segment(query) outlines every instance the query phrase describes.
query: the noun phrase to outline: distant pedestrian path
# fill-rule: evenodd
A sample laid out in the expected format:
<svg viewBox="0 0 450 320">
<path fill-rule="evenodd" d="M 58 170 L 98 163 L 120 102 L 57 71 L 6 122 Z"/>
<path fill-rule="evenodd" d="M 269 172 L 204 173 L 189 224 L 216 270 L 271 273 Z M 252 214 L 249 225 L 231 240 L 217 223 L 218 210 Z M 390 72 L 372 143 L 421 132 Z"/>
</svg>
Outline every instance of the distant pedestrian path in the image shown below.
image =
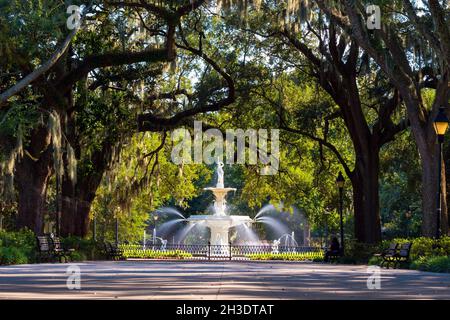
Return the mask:
<svg viewBox="0 0 450 320">
<path fill-rule="evenodd" d="M 221 299 L 403 299 L 450 299 L 450 275 L 430 273 L 408 270 L 381 269 L 381 289 L 368 290 L 367 281 L 370 275 L 367 266 L 354 266 L 293 262 L 230 262 L 162 261 L 103 261 L 80 263 L 76 266 L 67 264 L 40 264 L 0 267 L 0 299 Z M 78 276 L 79 270 L 79 291 L 73 284 L 69 290 L 67 285 Z"/>
</svg>

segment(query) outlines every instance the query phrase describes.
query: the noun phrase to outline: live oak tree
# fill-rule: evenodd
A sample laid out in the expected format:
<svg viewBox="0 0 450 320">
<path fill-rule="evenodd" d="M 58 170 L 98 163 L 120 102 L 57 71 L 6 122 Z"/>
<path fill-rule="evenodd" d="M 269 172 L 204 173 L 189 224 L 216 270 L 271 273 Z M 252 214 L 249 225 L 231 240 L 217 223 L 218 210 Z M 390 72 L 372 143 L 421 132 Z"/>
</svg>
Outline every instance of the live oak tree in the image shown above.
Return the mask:
<svg viewBox="0 0 450 320">
<path fill-rule="evenodd" d="M 63 227 L 77 228 L 74 230 L 63 230 L 63 234 L 73 233 L 81 235 L 86 233 L 88 223 L 86 218 L 90 208 L 82 203 L 92 201 L 92 191 L 87 190 L 86 199 L 79 195 L 75 195 L 73 190 L 65 191 L 74 181 L 68 182 L 61 167 L 71 162 L 69 152 L 78 137 L 74 131 L 74 121 L 78 105 L 74 98 L 81 90 L 76 91 L 76 85 L 93 77 L 102 69 L 142 63 L 156 64 L 169 62 L 175 60 L 175 29 L 181 18 L 197 8 L 203 1 L 181 3 L 176 1 L 163 4 L 150 2 L 145 5 L 145 15 L 134 18 L 147 26 L 150 38 L 145 41 L 133 39 L 128 47 L 124 42 L 111 42 L 112 33 L 95 47 L 96 36 L 87 39 L 87 43 L 79 47 L 73 41 L 48 70 L 32 82 L 30 87 L 38 96 L 45 117 L 56 119 L 48 131 L 45 126 L 38 127 L 40 135 L 34 133 L 29 143 L 31 152 L 27 150 L 26 157 L 22 157 L 15 168 L 19 195 L 19 227 L 27 226 L 37 233 L 41 233 L 42 223 L 42 203 L 45 196 L 45 190 L 52 168 L 52 164 L 57 163 L 55 170 L 66 196 L 62 202 L 65 211 L 63 217 L 68 218 L 68 223 L 62 223 Z M 93 6 L 89 19 L 90 34 L 95 34 L 95 27 L 105 27 L 104 32 L 113 31 L 114 19 L 118 16 L 114 11 L 126 5 L 119 2 Z M 33 70 L 33 65 L 15 66 L 19 70 L 12 79 L 23 78 Z M 32 29 L 33 17 L 28 21 L 20 20 L 17 6 L 11 6 L 10 11 L 17 15 L 17 19 L 25 28 Z M 12 107 L 11 97 L 7 97 L 2 102 L 7 116 Z M 97 161 L 105 164 L 109 152 L 101 149 L 96 152 L 103 158 Z M 51 152 L 55 150 L 61 151 L 61 142 L 66 152 L 57 152 L 61 159 L 52 159 Z M 79 220 L 76 227 L 71 226 L 75 215 Z M 59 35 L 64 34 L 64 25 L 59 24 Z M 32 61 L 22 55 L 17 61 Z M 100 79 L 105 84 L 109 83 L 108 79 Z M 62 19 L 52 19 L 58 22 L 66 22 Z M 17 98 L 23 91 L 15 92 Z M 16 40 L 13 33 L 10 42 Z M 47 39 L 43 43 L 53 43 Z M 60 39 L 55 39 L 54 43 L 58 43 Z M 63 133 L 57 128 L 64 128 Z M 155 37 L 161 45 L 154 41 Z M 100 176 L 102 170 L 98 167 Z M 92 184 L 99 183 L 99 179 Z M 74 210 L 83 210 L 75 213 Z M 93 17 L 99 17 L 98 21 Z M 80 179 L 80 185 L 84 179 Z M 79 188 L 84 189 L 85 185 Z"/>
<path fill-rule="evenodd" d="M 114 65 L 113 58 L 141 61 L 149 58 L 164 61 L 164 49 L 158 49 L 147 52 L 124 54 L 120 52 L 100 55 L 92 55 L 81 61 L 74 60 L 70 53 L 74 52 L 72 46 L 66 48 L 63 55 L 58 58 L 48 71 L 32 81 L 31 91 L 35 96 L 29 99 L 30 93 L 27 86 L 17 95 L 8 101 L 8 97 L 2 101 L 6 112 L 2 121 L 8 121 L 17 110 L 16 105 L 24 104 L 24 99 L 29 110 L 37 110 L 41 115 L 41 120 L 30 125 L 21 140 L 25 140 L 24 156 L 20 158 L 14 152 L 10 157 L 10 163 L 15 160 L 16 166 L 9 166 L 9 175 L 15 175 L 19 198 L 18 213 L 18 227 L 29 227 L 37 233 L 41 232 L 42 224 L 43 204 L 45 197 L 48 180 L 52 172 L 53 165 L 60 182 L 63 175 L 62 146 L 70 150 L 71 146 L 67 138 L 69 134 L 62 136 L 61 127 L 66 128 L 66 116 L 69 115 L 69 123 L 73 104 L 72 97 L 73 93 L 72 86 L 77 80 L 86 76 L 93 70 L 101 66 Z M 37 44 L 26 40 L 33 38 L 28 35 L 37 31 L 34 27 L 36 16 L 42 14 L 46 10 L 58 8 L 58 4 L 49 3 L 43 8 L 39 6 L 12 3 L 5 13 L 12 12 L 10 16 L 17 18 L 17 27 L 24 33 L 16 36 L 15 30 L 11 31 L 10 43 L 21 41 L 26 45 L 14 47 L 17 60 L 6 60 L 6 70 L 20 70 L 16 72 L 10 72 L 12 80 L 19 78 L 33 70 L 32 59 L 26 58 L 30 55 L 36 55 L 37 48 L 42 47 L 39 42 L 45 44 L 58 43 L 58 36 L 65 32 L 65 18 L 63 14 L 58 15 L 57 19 L 45 15 L 41 18 L 43 27 L 49 27 L 48 19 L 54 23 L 52 33 L 47 30 L 42 30 Z M 46 47 L 39 53 L 44 61 Z M 44 122 L 49 122 L 48 129 Z M 52 50 L 50 44 L 48 50 Z"/>
<path fill-rule="evenodd" d="M 133 106 L 135 110 L 140 110 L 144 113 L 139 116 L 139 131 L 147 131 L 164 132 L 186 123 L 194 115 L 208 111 L 219 110 L 221 106 L 231 103 L 234 99 L 233 83 L 231 79 L 215 62 L 199 49 L 195 49 L 190 46 L 185 38 L 181 25 L 181 17 L 200 6 L 204 1 L 181 5 L 177 2 L 162 4 L 142 3 L 138 5 L 127 3 L 112 2 L 108 4 L 114 8 L 117 6 L 125 8 L 124 18 L 125 22 L 125 41 L 134 42 L 133 25 L 129 26 L 130 15 L 135 20 L 139 17 L 141 28 L 150 36 L 162 37 L 166 39 L 164 45 L 167 51 L 168 57 L 167 61 L 175 62 L 176 57 L 174 53 L 176 47 L 200 57 L 217 72 L 225 77 L 230 88 L 228 96 L 219 102 L 204 106 L 202 100 L 198 100 L 196 94 L 190 95 L 180 82 L 174 83 L 172 87 L 157 82 L 167 80 L 163 78 L 154 79 L 154 75 L 162 72 L 148 67 L 146 73 L 132 68 L 121 70 L 119 66 L 126 66 L 134 63 L 134 61 L 125 61 L 118 64 L 118 70 L 108 70 L 107 74 L 99 72 L 95 81 L 86 80 L 88 90 L 98 89 L 103 90 L 123 91 L 118 100 L 112 101 L 111 105 L 117 104 Z M 104 144 L 91 155 L 92 166 L 89 171 L 79 175 L 78 180 L 75 185 L 70 179 L 64 179 L 62 187 L 62 235 L 73 234 L 83 236 L 87 234 L 89 223 L 89 211 L 97 189 L 108 166 L 112 149 L 118 154 L 123 143 L 120 138 L 134 131 L 135 122 L 134 117 L 125 116 L 124 120 L 118 119 L 111 119 L 111 123 L 119 124 L 123 123 L 123 128 L 114 141 L 112 137 L 115 130 L 107 130 L 108 138 L 104 140 Z M 132 180 L 125 190 L 128 196 L 123 196 L 119 203 L 123 206 L 129 205 L 130 195 L 146 186 L 142 181 L 149 181 L 142 178 L 139 182 Z M 175 26 L 179 29 L 181 45 L 176 42 Z M 143 91 L 139 98 L 132 92 L 139 88 L 140 84 Z M 75 135 L 71 140 L 72 144 L 77 145 L 80 137 Z M 155 15 L 160 18 L 155 22 L 150 18 Z M 154 175 L 154 171 L 148 171 L 148 176 Z M 141 39 L 137 37 L 137 45 L 141 44 Z M 166 24 L 159 25 L 161 18 Z M 184 70 L 180 72 L 180 80 L 183 74 Z M 102 97 L 102 103 L 108 100 Z M 149 61 L 154 64 L 159 60 Z M 210 101 L 212 97 L 204 97 Z M 99 112 L 106 112 L 105 108 Z M 83 99 L 80 99 L 82 108 Z M 220 85 L 215 90 L 221 89 Z"/>
<path fill-rule="evenodd" d="M 412 132 L 420 155 L 422 171 L 422 207 L 423 211 L 422 228 L 422 233 L 427 236 L 435 236 L 437 228 L 436 209 L 437 182 L 438 180 L 437 165 L 439 158 L 433 121 L 440 107 L 445 107 L 448 113 L 449 108 L 450 44 L 450 30 L 448 20 L 449 10 L 448 3 L 435 0 L 426 1 L 423 5 L 407 0 L 402 1 L 380 2 L 370 3 L 380 5 L 383 18 L 381 29 L 370 31 L 366 28 L 365 22 L 367 18 L 364 6 L 365 2 L 357 1 L 316 1 L 320 8 L 325 13 L 337 24 L 341 26 L 365 51 L 380 67 L 398 91 L 406 106 Z M 443 203 L 440 228 L 445 235 L 448 231 L 447 199 L 443 196 Z M 424 96 L 428 88 L 433 89 L 434 97 L 431 107 L 427 108 Z M 444 196 L 445 194 L 445 167 L 443 163 L 441 176 Z"/>
<path fill-rule="evenodd" d="M 355 237 L 362 242 L 372 243 L 381 241 L 381 232 L 379 208 L 379 155 L 381 147 L 391 141 L 396 135 L 407 127 L 408 121 L 397 116 L 401 101 L 397 90 L 389 90 L 389 82 L 385 79 L 377 66 L 369 62 L 367 54 L 335 24 L 314 8 L 310 8 L 316 15 L 311 15 L 309 19 L 303 22 L 303 27 L 299 28 L 287 22 L 280 24 L 276 21 L 269 23 L 264 19 L 265 15 L 261 13 L 247 16 L 247 25 L 243 28 L 254 36 L 251 41 L 266 49 L 259 49 L 273 60 L 268 62 L 276 70 L 283 67 L 295 69 L 312 77 L 323 90 L 329 94 L 338 108 L 334 108 L 332 104 L 327 108 L 321 108 L 319 103 L 308 112 L 304 110 L 298 112 L 292 118 L 292 109 L 287 110 L 282 101 L 266 97 L 268 105 L 272 107 L 277 114 L 279 127 L 284 130 L 305 136 L 318 144 L 322 148 L 328 148 L 337 158 L 351 182 L 353 189 L 353 203 L 355 219 Z M 328 139 L 329 123 L 338 118 L 342 119 L 353 144 L 354 160 L 349 162 Z M 263 6 L 266 15 L 276 16 L 278 12 L 267 5 Z M 326 129 L 313 128 L 311 117 L 319 117 L 323 121 L 316 124 Z M 283 66 L 277 65 L 284 61 Z M 261 56 L 260 61 L 265 61 Z"/>
<path fill-rule="evenodd" d="M 38 87 L 24 87 L 22 91 L 16 93 L 15 97 L 6 102 L 2 93 L 1 114 L 2 140 L 7 142 L 2 148 L 2 175 L 5 182 L 3 191 L 7 193 L 14 189 L 13 181 L 15 180 L 19 196 L 18 209 L 22 214 L 18 216 L 18 225 L 33 228 L 41 223 L 42 213 L 46 191 L 46 186 L 52 170 L 51 162 L 52 154 L 49 148 L 51 141 L 48 131 L 44 122 L 47 117 L 46 108 L 47 102 L 40 93 Z M 31 73 L 37 63 L 46 59 L 46 53 L 53 50 L 54 43 L 57 43 L 62 32 L 60 25 L 62 21 L 61 15 L 57 15 L 53 20 L 49 19 L 47 11 L 55 6 L 55 2 L 50 2 L 46 4 L 15 1 L 2 4 L 0 23 L 2 31 L 1 92 L 15 86 L 17 81 Z M 17 144 L 10 142 L 11 138 L 17 139 Z"/>
<path fill-rule="evenodd" d="M 402 119 L 396 120 L 393 116 L 402 103 L 397 92 L 389 89 L 389 83 L 384 82 L 377 69 L 366 62 L 366 57 L 357 44 L 346 37 L 331 23 L 325 24 L 320 28 L 306 30 L 316 35 L 319 49 L 317 54 L 300 39 L 291 34 L 288 29 L 283 31 L 283 35 L 287 38 L 291 45 L 305 56 L 311 64 L 311 73 L 317 80 L 319 84 L 332 98 L 339 110 L 330 109 L 328 115 L 324 115 L 325 127 L 336 117 L 342 118 L 353 144 L 354 163 L 346 161 L 335 147 L 328 141 L 326 129 L 321 137 L 306 131 L 284 124 L 280 126 L 287 130 L 308 136 L 333 152 L 341 164 L 350 180 L 353 191 L 353 201 L 355 220 L 355 236 L 360 242 L 375 243 L 381 241 L 381 231 L 379 207 L 379 155 L 381 147 L 391 141 L 397 133 L 405 129 L 408 122 Z"/>
</svg>

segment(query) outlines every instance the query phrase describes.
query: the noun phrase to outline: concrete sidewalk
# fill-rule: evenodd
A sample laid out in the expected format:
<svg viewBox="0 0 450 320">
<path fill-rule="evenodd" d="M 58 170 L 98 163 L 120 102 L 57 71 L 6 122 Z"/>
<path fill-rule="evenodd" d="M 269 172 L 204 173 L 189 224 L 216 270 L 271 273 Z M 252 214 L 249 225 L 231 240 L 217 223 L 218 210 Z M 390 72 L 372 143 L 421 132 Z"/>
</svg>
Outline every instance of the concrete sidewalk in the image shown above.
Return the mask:
<svg viewBox="0 0 450 320">
<path fill-rule="evenodd" d="M 66 270 L 69 264 L 37 264 L 0 267 L 0 299 L 217 299 L 221 300 L 232 299 L 450 299 L 450 274 L 441 274 L 404 270 L 382 270 L 381 290 L 369 290 L 366 285 L 368 276 L 366 266 L 352 266 L 291 262 L 246 262 L 224 261 L 220 262 L 166 261 L 100 261 L 76 264 L 81 268 L 81 290 L 68 290 L 66 284 L 67 279 Z"/>
</svg>

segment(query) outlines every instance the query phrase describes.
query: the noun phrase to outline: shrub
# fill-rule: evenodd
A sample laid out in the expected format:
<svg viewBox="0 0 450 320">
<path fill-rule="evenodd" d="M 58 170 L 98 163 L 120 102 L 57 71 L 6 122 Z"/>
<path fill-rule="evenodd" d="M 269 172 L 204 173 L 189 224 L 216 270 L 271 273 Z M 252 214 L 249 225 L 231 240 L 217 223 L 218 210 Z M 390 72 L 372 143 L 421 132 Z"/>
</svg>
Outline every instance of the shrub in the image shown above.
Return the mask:
<svg viewBox="0 0 450 320">
<path fill-rule="evenodd" d="M 18 248 L 14 247 L 1 247 L 0 250 L 0 265 L 22 264 L 25 264 L 29 262 L 29 260 L 25 252 L 22 250 Z"/>
<path fill-rule="evenodd" d="M 391 242 L 396 242 L 401 245 L 407 242 L 412 242 L 410 257 L 411 263 L 407 264 L 404 263 L 400 266 L 402 267 L 424 271 L 437 272 L 450 272 L 450 237 L 443 237 L 439 240 L 423 237 L 412 239 L 404 239 L 398 238 L 390 241 L 386 240 L 380 246 L 379 252 L 381 252 L 388 247 Z M 383 260 L 379 257 L 373 257 L 369 260 L 369 264 L 374 264 L 379 265 Z"/>
<path fill-rule="evenodd" d="M 12 232 L 0 231 L 0 264 L 12 264 L 31 263 L 36 262 L 37 253 L 36 238 L 34 233 L 27 229 L 20 230 L 22 231 Z M 61 239 L 63 246 L 67 248 L 73 248 L 76 250 L 72 254 L 73 261 L 83 261 L 89 259 L 96 259 L 101 256 L 101 249 L 94 241 L 73 236 Z"/>
<path fill-rule="evenodd" d="M 410 268 L 413 269 L 424 271 L 447 273 L 450 273 L 450 257 L 446 256 L 432 256 L 428 257 L 422 256 L 415 260 L 410 264 Z"/>
<path fill-rule="evenodd" d="M 72 256 L 77 256 L 77 260 L 74 261 L 80 261 L 89 259 L 90 260 L 94 260 L 99 259 L 102 255 L 102 249 L 99 243 L 96 242 L 91 239 L 84 239 L 79 237 L 72 236 L 62 239 L 62 243 L 65 248 L 71 248 L 75 249 L 76 254 Z"/>
<path fill-rule="evenodd" d="M 381 246 L 370 244 L 357 242 L 356 240 L 347 240 L 345 247 L 345 256 L 336 260 L 340 263 L 353 264 L 369 263 L 368 262 L 372 257 L 375 253 L 379 252 Z"/>
<path fill-rule="evenodd" d="M 27 229 L 23 229 L 16 232 L 12 232 L 0 231 L 0 247 L 14 247 L 21 248 L 34 249 L 36 245 L 35 235 L 31 230 Z"/>
<path fill-rule="evenodd" d="M 12 232 L 0 231 L 0 249 L 1 251 L 0 264 L 13 264 L 30 263 L 36 261 L 36 243 L 35 236 L 33 232 L 27 229 L 24 229 L 16 232 Z"/>
<path fill-rule="evenodd" d="M 381 257 L 375 256 L 373 256 L 369 259 L 368 264 L 369 265 L 380 265 L 383 260 Z"/>
<path fill-rule="evenodd" d="M 390 243 L 395 242 L 401 245 L 408 242 L 412 243 L 410 258 L 413 261 L 423 257 L 448 256 L 450 255 L 450 237 L 444 237 L 438 240 L 424 237 L 418 237 L 420 238 L 410 239 L 398 238 L 391 240 L 384 240 L 379 246 L 369 246 L 365 247 L 365 245 L 358 244 L 354 246 L 350 245 L 348 249 L 346 246 L 346 256 L 344 259 L 350 260 L 352 259 L 356 261 L 365 262 L 369 264 L 380 264 L 382 260 L 381 258 L 373 257 L 373 253 L 380 253 L 389 247 Z M 364 261 L 364 256 L 366 256 L 368 260 Z"/>
<path fill-rule="evenodd" d="M 71 260 L 75 262 L 83 261 L 87 260 L 87 259 L 86 255 L 82 252 L 78 251 L 75 251 L 71 253 Z"/>
</svg>

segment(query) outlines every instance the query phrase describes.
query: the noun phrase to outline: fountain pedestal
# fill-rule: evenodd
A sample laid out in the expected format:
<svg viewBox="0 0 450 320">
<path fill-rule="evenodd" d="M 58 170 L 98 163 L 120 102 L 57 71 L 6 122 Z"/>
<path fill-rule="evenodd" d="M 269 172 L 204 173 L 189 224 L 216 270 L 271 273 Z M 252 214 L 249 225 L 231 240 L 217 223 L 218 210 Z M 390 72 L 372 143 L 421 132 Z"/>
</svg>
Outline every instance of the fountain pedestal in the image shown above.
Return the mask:
<svg viewBox="0 0 450 320">
<path fill-rule="evenodd" d="M 228 245 L 229 241 L 229 228 L 227 225 L 221 224 L 212 224 L 210 223 L 206 225 L 209 227 L 211 234 L 210 241 L 211 239 L 211 245 L 216 246 L 223 246 Z"/>
</svg>

